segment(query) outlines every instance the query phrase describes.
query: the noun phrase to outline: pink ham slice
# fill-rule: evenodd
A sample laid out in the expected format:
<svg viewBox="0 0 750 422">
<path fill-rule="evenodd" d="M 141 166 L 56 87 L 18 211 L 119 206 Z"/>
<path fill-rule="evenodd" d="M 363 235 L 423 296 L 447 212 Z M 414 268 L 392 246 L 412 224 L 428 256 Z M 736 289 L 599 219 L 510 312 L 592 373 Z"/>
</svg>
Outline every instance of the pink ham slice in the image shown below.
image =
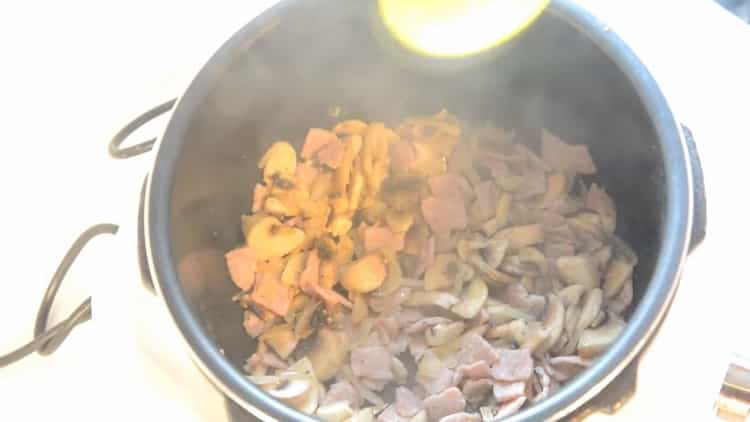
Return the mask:
<svg viewBox="0 0 750 422">
<path fill-rule="evenodd" d="M 468 402 L 474 403 L 479 402 L 493 389 L 494 383 L 491 379 L 486 379 L 466 380 L 462 388 L 462 391 Z"/>
<path fill-rule="evenodd" d="M 407 417 L 411 417 L 413 416 L 423 409 L 421 398 L 416 394 L 410 390 L 403 387 L 398 387 L 395 392 L 395 401 L 394 406 L 396 411 L 400 416 Z"/>
<path fill-rule="evenodd" d="M 311 159 L 315 154 L 329 143 L 338 139 L 336 135 L 333 132 L 317 128 L 311 128 L 307 134 L 302 148 L 301 155 L 303 159 Z"/>
<path fill-rule="evenodd" d="M 256 184 L 254 190 L 253 194 L 253 198 L 252 211 L 256 212 L 262 209 L 264 205 L 265 200 L 269 193 L 269 189 L 264 185 L 260 184 Z"/>
<path fill-rule="evenodd" d="M 273 325 L 275 323 L 272 321 L 265 321 L 252 312 L 246 311 L 244 314 L 244 320 L 243 325 L 247 334 L 254 338 L 258 337 L 260 335 Z"/>
<path fill-rule="evenodd" d="M 481 422 L 481 417 L 475 413 L 471 413 L 461 412 L 450 415 L 446 416 L 440 419 L 439 422 Z"/>
<path fill-rule="evenodd" d="M 496 400 L 501 403 L 507 402 L 518 398 L 524 396 L 526 388 L 525 382 L 504 382 L 496 381 L 493 387 L 493 394 Z"/>
<path fill-rule="evenodd" d="M 341 163 L 343 159 L 345 151 L 345 146 L 342 141 L 335 139 L 326 144 L 323 148 L 320 149 L 317 154 L 319 162 L 333 169 L 337 169 Z"/>
<path fill-rule="evenodd" d="M 498 353 L 482 336 L 475 332 L 471 332 L 463 336 L 461 345 L 457 354 L 457 362 L 464 364 L 472 364 L 479 361 L 483 361 L 490 365 L 494 364 L 498 358 Z"/>
<path fill-rule="evenodd" d="M 385 249 L 393 251 L 400 251 L 404 248 L 405 240 L 405 233 L 396 233 L 387 227 L 369 227 L 364 229 L 363 234 L 364 247 L 367 252 L 376 252 Z"/>
<path fill-rule="evenodd" d="M 446 198 L 453 198 L 463 202 L 471 189 L 467 181 L 463 177 L 449 173 L 447 174 L 431 177 L 429 181 L 430 189 L 435 197 Z"/>
<path fill-rule="evenodd" d="M 370 347 L 362 347 L 353 349 L 351 353 L 351 365 L 354 376 L 371 378 L 375 380 L 389 380 L 393 378 L 391 367 L 391 354 L 387 348 L 379 346 L 374 346 Z"/>
<path fill-rule="evenodd" d="M 244 291 L 248 290 L 254 285 L 257 261 L 256 263 L 256 253 L 251 247 L 241 247 L 228 252 L 225 256 L 231 279 L 237 287 Z"/>
<path fill-rule="evenodd" d="M 309 190 L 312 183 L 316 177 L 320 172 L 317 168 L 307 163 L 298 163 L 297 166 L 295 176 L 297 180 L 308 190 Z"/>
<path fill-rule="evenodd" d="M 404 140 L 400 140 L 391 145 L 389 149 L 391 160 L 391 167 L 395 170 L 405 172 L 412 169 L 416 160 L 416 152 L 411 142 Z"/>
<path fill-rule="evenodd" d="M 431 421 L 438 421 L 443 417 L 463 411 L 466 405 L 466 402 L 460 390 L 455 387 L 451 387 L 438 394 L 434 394 L 424 399 L 423 404 Z"/>
<path fill-rule="evenodd" d="M 354 387 L 348 381 L 338 381 L 331 385 L 321 405 L 324 405 L 342 401 L 349 403 L 352 408 L 358 408 L 362 403 L 362 398 Z"/>
<path fill-rule="evenodd" d="M 395 405 L 390 405 L 383 410 L 377 418 L 377 422 L 410 422 L 410 418 L 400 416 L 397 412 Z"/>
<path fill-rule="evenodd" d="M 466 379 L 473 380 L 490 377 L 490 366 L 484 361 L 478 361 L 470 364 L 461 364 L 456 367 L 453 379 L 453 385 L 459 385 Z"/>
<path fill-rule="evenodd" d="M 494 379 L 501 381 L 525 381 L 530 377 L 533 369 L 533 361 L 529 349 L 519 349 L 515 350 L 509 349 L 499 349 L 499 355 L 496 363 L 491 368 L 491 374 Z"/>
<path fill-rule="evenodd" d="M 541 157 L 544 163 L 552 170 L 562 171 L 587 175 L 594 174 L 597 170 L 588 149 L 585 145 L 571 145 L 562 141 L 556 136 L 548 131 L 544 131 L 542 137 Z"/>
<path fill-rule="evenodd" d="M 439 233 L 446 233 L 456 229 L 460 230 L 465 228 L 467 224 L 467 217 L 464 203 L 451 199 L 433 197 L 422 200 L 421 209 L 424 219 L 433 231 Z"/>
</svg>

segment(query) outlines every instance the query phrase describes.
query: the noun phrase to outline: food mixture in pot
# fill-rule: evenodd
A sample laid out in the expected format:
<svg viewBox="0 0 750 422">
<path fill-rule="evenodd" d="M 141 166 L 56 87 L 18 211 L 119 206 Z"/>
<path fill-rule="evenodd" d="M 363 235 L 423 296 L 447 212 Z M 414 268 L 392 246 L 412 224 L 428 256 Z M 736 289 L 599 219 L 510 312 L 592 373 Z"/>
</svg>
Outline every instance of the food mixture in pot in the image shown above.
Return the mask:
<svg viewBox="0 0 750 422">
<path fill-rule="evenodd" d="M 615 235 L 616 207 L 603 187 L 579 179 L 597 172 L 586 146 L 565 144 L 555 135 L 544 130 L 538 153 L 516 140 L 515 132 L 490 126 L 467 127 L 445 111 L 430 117 L 407 118 L 392 129 L 382 123 L 347 120 L 330 129 L 309 129 L 299 154 L 288 141 L 274 142 L 259 162 L 263 180 L 254 187 L 252 214 L 240 218 L 247 243 L 225 254 L 230 274 L 241 291 L 234 299 L 244 308 L 244 329 L 258 344 L 245 366 L 251 380 L 280 401 L 326 421 L 466 422 L 496 420 L 545 399 L 587 366 L 614 341 L 625 325 L 624 314 L 633 299 L 632 274 L 638 259 L 630 247 Z"/>
</svg>

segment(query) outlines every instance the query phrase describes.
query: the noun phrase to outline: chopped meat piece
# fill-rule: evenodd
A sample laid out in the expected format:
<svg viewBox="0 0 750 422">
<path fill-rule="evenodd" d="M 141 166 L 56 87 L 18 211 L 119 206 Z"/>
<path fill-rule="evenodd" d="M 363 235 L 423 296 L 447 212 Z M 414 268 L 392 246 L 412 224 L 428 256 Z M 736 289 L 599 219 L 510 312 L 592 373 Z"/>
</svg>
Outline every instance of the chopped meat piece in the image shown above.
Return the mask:
<svg viewBox="0 0 750 422">
<path fill-rule="evenodd" d="M 395 405 L 390 405 L 384 409 L 377 418 L 377 422 L 410 422 L 410 418 L 401 416 L 397 413 Z"/>
<path fill-rule="evenodd" d="M 296 170 L 295 177 L 305 188 L 305 189 L 309 190 L 312 183 L 317 176 L 320 172 L 317 168 L 307 163 L 298 163 Z"/>
<path fill-rule="evenodd" d="M 481 422 L 481 417 L 475 413 L 471 413 L 461 412 L 450 415 L 446 416 L 440 419 L 439 422 Z"/>
<path fill-rule="evenodd" d="M 400 416 L 407 417 L 411 417 L 423 409 L 421 398 L 409 389 L 402 387 L 398 387 L 395 392 L 395 401 L 394 406 L 396 411 Z"/>
<path fill-rule="evenodd" d="M 254 338 L 258 337 L 260 335 L 273 325 L 273 320 L 267 321 L 262 319 L 252 312 L 246 311 L 244 314 L 244 327 L 247 334 Z"/>
<path fill-rule="evenodd" d="M 452 385 L 453 375 L 453 371 L 446 366 L 443 366 L 437 376 L 425 382 L 422 382 L 422 386 L 428 394 L 436 394 L 444 390 Z"/>
<path fill-rule="evenodd" d="M 281 283 L 275 275 L 266 273 L 257 282 L 251 296 L 251 300 L 273 312 L 277 315 L 282 316 L 286 315 L 291 304 L 292 292 L 289 287 Z"/>
<path fill-rule="evenodd" d="M 453 385 L 460 385 L 464 379 L 473 379 L 471 380 L 490 377 L 490 366 L 484 361 L 479 361 L 469 364 L 461 364 L 456 367 L 453 380 Z"/>
<path fill-rule="evenodd" d="M 386 385 L 390 381 L 386 380 L 380 380 L 364 377 L 360 379 L 361 384 L 371 391 L 382 391 Z"/>
<path fill-rule="evenodd" d="M 264 185 L 260 184 L 256 184 L 254 190 L 253 194 L 253 198 L 252 211 L 256 212 L 262 209 L 265 202 L 265 200 L 269 193 L 269 189 Z"/>
<path fill-rule="evenodd" d="M 337 169 L 343 160 L 346 147 L 341 140 L 336 139 L 327 143 L 324 147 L 319 150 L 317 154 L 319 162 L 333 169 Z"/>
<path fill-rule="evenodd" d="M 486 180 L 478 185 L 475 189 L 476 199 L 478 206 L 479 216 L 482 221 L 485 221 L 495 215 L 498 201 L 498 193 L 493 182 L 489 180 Z"/>
<path fill-rule="evenodd" d="M 467 217 L 464 203 L 450 199 L 433 197 L 422 200 L 421 208 L 424 219 L 433 231 L 439 233 L 446 233 L 456 229 L 464 229 L 467 224 Z"/>
<path fill-rule="evenodd" d="M 395 170 L 405 172 L 412 169 L 416 161 L 416 153 L 413 144 L 410 142 L 405 140 L 401 140 L 394 143 L 389 149 L 391 160 L 391 167 Z"/>
<path fill-rule="evenodd" d="M 329 143 L 338 139 L 336 135 L 333 132 L 317 128 L 311 128 L 307 133 L 301 153 L 302 158 L 306 159 L 310 159 L 320 150 Z"/>
<path fill-rule="evenodd" d="M 508 382 L 496 381 L 493 387 L 493 395 L 498 402 L 502 403 L 516 399 L 516 398 L 524 396 L 526 385 L 524 381 L 512 382 Z"/>
<path fill-rule="evenodd" d="M 331 385 L 321 405 L 324 405 L 342 401 L 349 403 L 352 408 L 357 408 L 361 406 L 362 402 L 362 398 L 355 388 L 348 381 L 340 380 Z"/>
<path fill-rule="evenodd" d="M 533 367 L 533 361 L 529 349 L 519 349 L 515 350 L 509 349 L 499 349 L 499 355 L 496 363 L 491 368 L 492 377 L 501 381 L 522 381 L 528 379 L 531 375 Z"/>
<path fill-rule="evenodd" d="M 484 378 L 485 379 L 472 379 L 466 380 L 462 388 L 462 391 L 468 402 L 475 403 L 482 401 L 485 396 L 493 389 L 494 383 L 492 380 Z"/>
<path fill-rule="evenodd" d="M 501 406 L 498 411 L 495 415 L 495 420 L 500 420 L 511 415 L 515 414 L 524 404 L 527 400 L 525 396 L 522 396 L 512 401 L 508 402 Z"/>
<path fill-rule="evenodd" d="M 256 265 L 256 252 L 250 247 L 238 248 L 228 252 L 225 257 L 231 278 L 235 285 L 243 291 L 250 289 L 253 285 L 255 281 Z"/>
<path fill-rule="evenodd" d="M 498 354 L 492 346 L 480 335 L 474 332 L 471 332 L 463 336 L 461 345 L 457 354 L 457 359 L 459 363 L 470 364 L 480 361 L 485 361 L 489 366 L 496 362 L 498 358 Z"/>
<path fill-rule="evenodd" d="M 424 399 L 423 404 L 431 421 L 438 421 L 442 418 L 449 415 L 463 411 L 465 407 L 466 402 L 460 390 L 455 387 L 451 387 L 438 394 L 434 394 Z"/>
<path fill-rule="evenodd" d="M 391 355 L 388 349 L 384 347 L 374 346 L 376 347 L 364 347 L 356 348 L 351 351 L 351 364 L 354 375 L 361 377 L 366 377 L 378 380 L 389 380 L 393 378 L 391 367 Z"/>
<path fill-rule="evenodd" d="M 444 198 L 451 198 L 463 202 L 471 188 L 463 177 L 449 173 L 447 174 L 432 177 L 429 181 L 430 189 L 435 197 Z"/>
<path fill-rule="evenodd" d="M 405 238 L 405 233 L 396 233 L 387 227 L 367 227 L 363 232 L 364 247 L 366 252 L 377 252 L 384 249 L 395 251 L 400 251 L 404 248 Z"/>
<path fill-rule="evenodd" d="M 306 293 L 318 297 L 324 300 L 328 306 L 333 306 L 339 303 L 349 308 L 353 307 L 351 302 L 333 290 L 325 288 L 319 284 L 320 278 L 320 261 L 317 250 L 313 248 L 308 255 L 304 270 L 300 273 L 299 282 L 300 289 Z"/>
<path fill-rule="evenodd" d="M 541 153 L 543 162 L 551 169 L 555 170 L 588 175 L 596 173 L 596 167 L 586 145 L 570 145 L 563 142 L 558 137 L 547 131 L 543 131 Z"/>
</svg>

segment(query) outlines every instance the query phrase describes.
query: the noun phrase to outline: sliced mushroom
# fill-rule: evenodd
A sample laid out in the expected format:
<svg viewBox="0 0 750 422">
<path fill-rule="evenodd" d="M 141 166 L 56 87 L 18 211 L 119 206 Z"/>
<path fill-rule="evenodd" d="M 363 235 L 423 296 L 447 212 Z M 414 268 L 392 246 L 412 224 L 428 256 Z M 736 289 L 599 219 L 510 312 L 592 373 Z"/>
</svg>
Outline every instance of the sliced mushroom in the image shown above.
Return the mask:
<svg viewBox="0 0 750 422">
<path fill-rule="evenodd" d="M 306 395 L 312 387 L 314 382 L 310 377 L 301 377 L 299 378 L 295 378 L 284 380 L 274 387 L 267 390 L 270 396 L 283 401 L 291 401 Z"/>
<path fill-rule="evenodd" d="M 429 268 L 427 270 L 424 277 L 424 286 L 425 290 L 437 290 L 447 288 L 452 286 L 455 278 L 459 270 L 458 259 L 455 254 L 440 254 L 435 257 L 433 265 Z"/>
<path fill-rule="evenodd" d="M 407 306 L 417 307 L 424 306 L 438 306 L 445 309 L 449 309 L 454 305 L 460 301 L 456 296 L 448 293 L 437 291 L 415 291 L 403 304 Z"/>
<path fill-rule="evenodd" d="M 546 337 L 536 349 L 535 352 L 539 355 L 543 354 L 558 342 L 560 337 L 563 332 L 565 320 L 565 309 L 561 300 L 557 296 L 550 294 L 547 299 L 547 305 L 542 323 L 544 328 L 547 333 Z"/>
<path fill-rule="evenodd" d="M 346 334 L 341 331 L 333 330 L 329 328 L 323 328 L 318 331 L 317 342 L 307 356 L 309 359 L 317 379 L 324 382 L 332 378 L 338 371 L 345 362 L 346 357 L 349 351 L 349 346 Z"/>
<path fill-rule="evenodd" d="M 591 326 L 598 314 L 601 310 L 603 302 L 603 294 L 601 289 L 593 289 L 588 291 L 583 295 L 581 307 L 581 314 L 576 329 L 577 333 Z"/>
<path fill-rule="evenodd" d="M 257 219 L 248 230 L 247 239 L 247 244 L 255 250 L 257 257 L 261 260 L 283 256 L 296 249 L 301 245 L 306 236 L 302 230 L 282 224 L 279 220 L 273 217 L 267 216 Z"/>
<path fill-rule="evenodd" d="M 363 320 L 369 315 L 369 309 L 367 303 L 364 298 L 363 294 L 353 294 L 352 301 L 352 321 L 356 324 L 360 323 Z"/>
<path fill-rule="evenodd" d="M 315 416 L 326 422 L 342 422 L 353 416 L 354 412 L 348 402 L 344 401 L 339 401 L 333 403 L 322 405 L 315 411 Z"/>
<path fill-rule="evenodd" d="M 632 275 L 633 271 L 633 266 L 624 259 L 618 257 L 611 261 L 606 272 L 603 285 L 604 295 L 608 300 L 614 297 L 621 291 L 624 284 Z"/>
<path fill-rule="evenodd" d="M 439 324 L 429 327 L 425 332 L 425 340 L 428 346 L 440 346 L 459 337 L 465 328 L 465 323 L 461 322 L 453 322 L 446 324 Z"/>
<path fill-rule="evenodd" d="M 478 272 L 483 275 L 486 280 L 494 282 L 496 284 L 505 284 L 515 282 L 515 278 L 503 272 L 497 270 L 493 268 L 487 263 L 483 259 L 478 253 L 474 253 L 469 256 L 468 262 L 473 265 Z"/>
<path fill-rule="evenodd" d="M 527 324 L 523 338 L 518 340 L 519 347 L 531 350 L 536 351 L 548 335 L 548 332 L 540 322 L 531 322 Z"/>
<path fill-rule="evenodd" d="M 428 422 L 429 420 L 426 410 L 421 410 L 408 421 L 411 422 Z"/>
<path fill-rule="evenodd" d="M 560 290 L 557 294 L 563 302 L 565 306 L 569 306 L 577 304 L 580 300 L 581 297 L 586 290 L 584 286 L 580 284 L 572 284 Z"/>
<path fill-rule="evenodd" d="M 520 277 L 525 276 L 535 277 L 541 274 L 537 265 L 522 261 L 519 255 L 514 255 L 506 258 L 500 268 L 503 271 L 509 274 Z"/>
<path fill-rule="evenodd" d="M 461 297 L 461 301 L 452 307 L 451 310 L 456 314 L 466 319 L 470 319 L 474 317 L 479 313 L 487 299 L 488 295 L 488 288 L 486 283 L 480 278 L 475 278 L 468 286 L 463 293 Z"/>
<path fill-rule="evenodd" d="M 394 377 L 394 381 L 398 384 L 404 384 L 407 382 L 408 374 L 408 370 L 399 358 L 393 356 L 390 367 L 392 373 Z"/>
<path fill-rule="evenodd" d="M 280 324 L 271 328 L 259 337 L 259 339 L 270 346 L 282 359 L 287 359 L 297 346 L 298 339 L 289 325 L 285 324 Z"/>
<path fill-rule="evenodd" d="M 612 247 L 608 245 L 603 245 L 591 253 L 591 257 L 595 264 L 598 270 L 602 273 L 606 270 L 609 264 L 612 257 Z"/>
<path fill-rule="evenodd" d="M 369 254 L 355 261 L 345 270 L 341 280 L 342 285 L 348 290 L 360 293 L 365 293 L 370 292 L 380 287 L 385 280 L 386 274 L 386 269 L 384 261 L 380 256 L 373 254 Z"/>
<path fill-rule="evenodd" d="M 546 191 L 542 200 L 542 204 L 545 208 L 550 206 L 567 192 L 567 176 L 563 173 L 554 172 L 556 173 L 551 173 L 547 176 L 546 185 Z"/>
<path fill-rule="evenodd" d="M 295 322 L 294 333 L 300 340 L 308 337 L 314 332 L 313 319 L 321 303 L 315 300 L 309 300 L 298 317 L 296 318 Z"/>
<path fill-rule="evenodd" d="M 366 407 L 368 408 L 363 408 L 359 410 L 352 416 L 348 422 L 375 422 L 374 412 L 372 407 Z"/>
<path fill-rule="evenodd" d="M 597 315 L 592 322 L 590 326 L 592 328 L 596 328 L 600 326 L 606 319 L 606 314 L 605 312 L 602 308 L 598 313 Z"/>
<path fill-rule="evenodd" d="M 490 239 L 482 250 L 484 256 L 489 267 L 494 268 L 499 267 L 506 255 L 509 245 L 509 240 L 505 239 L 498 240 L 494 239 Z"/>
<path fill-rule="evenodd" d="M 507 193 L 503 193 L 499 198 L 497 203 L 496 212 L 494 220 L 496 221 L 497 227 L 499 229 L 504 228 L 508 223 L 510 214 L 512 195 Z"/>
<path fill-rule="evenodd" d="M 297 409 L 301 412 L 309 414 L 313 414 L 318 407 L 322 395 L 321 393 L 322 385 L 315 381 L 314 377 L 311 377 L 312 385 L 309 391 L 305 394 L 296 399 L 291 399 L 288 403 Z"/>
<path fill-rule="evenodd" d="M 494 235 L 494 239 L 500 240 L 505 239 L 509 240 L 509 245 L 512 250 L 518 250 L 523 247 L 541 243 L 544 241 L 544 234 L 540 224 L 532 224 L 528 225 L 517 226 L 504 229 Z"/>
<path fill-rule="evenodd" d="M 557 271 L 562 279 L 566 284 L 579 284 L 583 286 L 587 289 L 591 289 L 599 287 L 600 279 L 600 275 L 590 257 L 585 255 L 578 255 L 574 256 L 567 256 L 561 257 L 556 260 Z"/>
<path fill-rule="evenodd" d="M 535 316 L 506 304 L 499 304 L 495 305 L 489 306 L 486 309 L 489 315 L 489 321 L 494 325 L 503 324 L 517 319 L 521 319 L 525 321 L 532 321 L 537 320 Z"/>
<path fill-rule="evenodd" d="M 613 316 L 604 324 L 596 329 L 584 329 L 578 342 L 577 350 L 580 356 L 586 358 L 594 357 L 605 351 L 615 340 L 620 334 L 624 328 L 624 322 Z"/>
<path fill-rule="evenodd" d="M 258 168 L 263 168 L 263 174 L 265 182 L 270 182 L 275 175 L 287 175 L 292 176 L 295 174 L 297 162 L 296 152 L 293 146 L 287 142 L 279 141 L 270 146 L 258 163 Z"/>
</svg>

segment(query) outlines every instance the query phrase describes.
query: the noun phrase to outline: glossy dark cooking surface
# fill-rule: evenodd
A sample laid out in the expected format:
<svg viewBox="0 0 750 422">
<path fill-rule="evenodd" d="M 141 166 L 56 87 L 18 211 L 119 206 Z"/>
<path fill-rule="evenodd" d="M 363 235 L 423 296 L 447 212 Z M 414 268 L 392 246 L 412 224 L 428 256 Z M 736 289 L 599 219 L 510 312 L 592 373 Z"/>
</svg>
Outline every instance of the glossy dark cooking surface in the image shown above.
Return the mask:
<svg viewBox="0 0 750 422">
<path fill-rule="evenodd" d="M 254 349 L 254 341 L 243 332 L 241 309 L 229 300 L 236 291 L 227 274 L 222 254 L 242 241 L 238 216 L 250 211 L 252 188 L 258 178 L 258 156 L 273 140 L 286 139 L 299 145 L 308 127 L 328 127 L 334 122 L 328 110 L 339 105 L 342 118 L 392 121 L 407 115 L 435 113 L 443 107 L 467 121 L 493 121 L 499 126 L 516 128 L 522 140 L 535 148 L 542 128 L 547 128 L 568 142 L 588 144 L 599 168 L 598 182 L 606 187 L 618 204 L 618 234 L 635 248 L 641 259 L 634 279 L 637 302 L 652 282 L 661 283 L 649 306 L 663 305 L 654 302 L 669 296 L 684 249 L 685 235 L 677 236 L 679 229 L 688 230 L 688 174 L 684 163 L 663 160 L 664 153 L 681 158 L 679 139 L 670 129 L 671 114 L 662 115 L 659 130 L 652 115 L 662 104 L 644 106 L 643 93 L 631 86 L 632 77 L 649 79 L 643 75 L 627 75 L 586 36 L 567 21 L 573 7 L 558 1 L 528 33 L 494 57 L 487 57 L 471 65 L 437 71 L 408 65 L 388 53 L 371 34 L 367 2 L 338 1 L 285 2 L 274 13 L 266 14 L 239 33 L 206 66 L 177 107 L 158 154 L 148 201 L 151 254 L 161 292 L 200 361 L 208 362 L 208 372 L 220 372 L 241 394 L 254 394 L 255 388 L 243 379 L 240 367 Z M 220 348 L 236 370 L 227 367 L 212 349 Z M 638 324 L 646 324 L 653 314 L 643 314 Z M 654 278 L 660 264 L 662 279 Z M 279 405 L 266 403 L 273 412 Z M 668 147 L 660 136 L 675 144 Z M 673 171 L 667 179 L 665 169 Z"/>
</svg>

